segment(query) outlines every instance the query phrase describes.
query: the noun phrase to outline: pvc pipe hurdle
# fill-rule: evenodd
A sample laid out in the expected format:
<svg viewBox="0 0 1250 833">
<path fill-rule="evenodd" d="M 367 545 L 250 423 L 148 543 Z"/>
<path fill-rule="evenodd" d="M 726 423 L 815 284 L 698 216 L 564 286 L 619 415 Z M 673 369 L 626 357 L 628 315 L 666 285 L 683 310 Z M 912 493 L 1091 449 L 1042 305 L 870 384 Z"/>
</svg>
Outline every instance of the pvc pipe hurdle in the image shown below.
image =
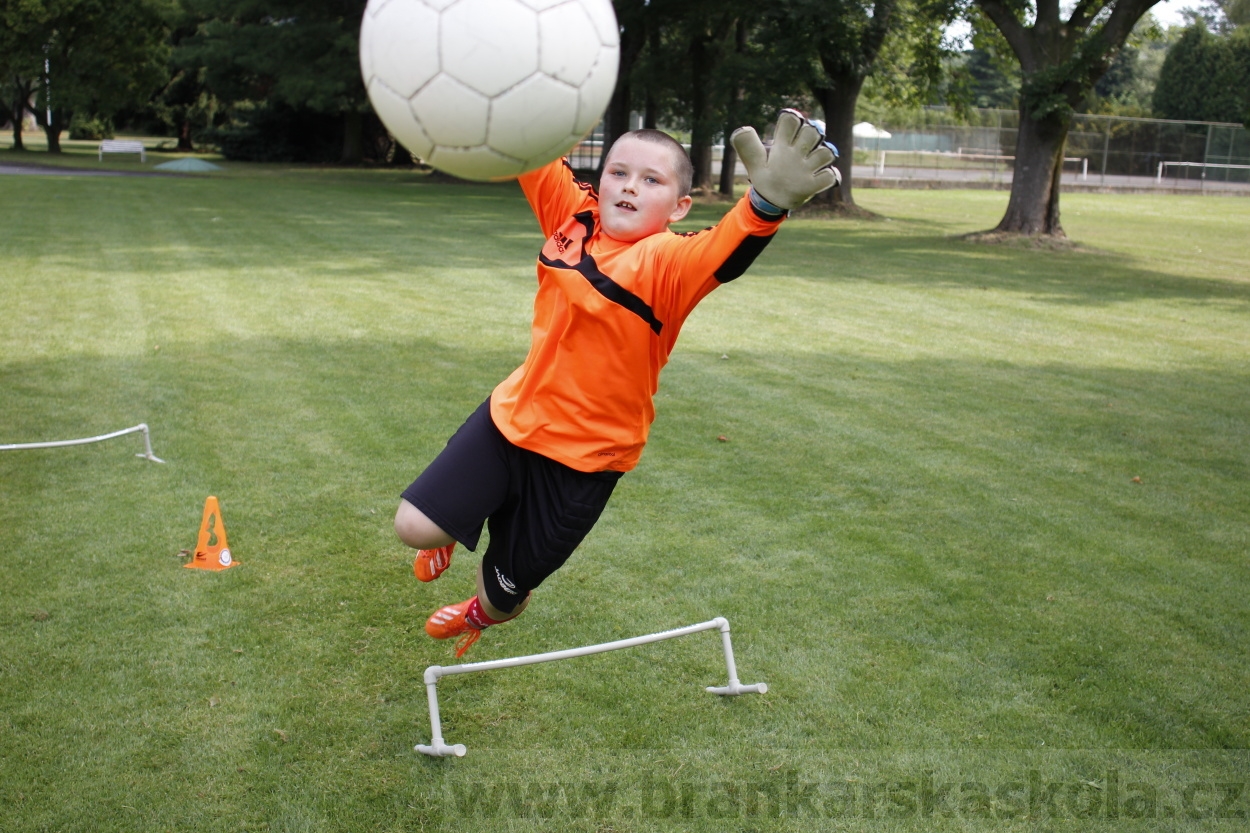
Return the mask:
<svg viewBox="0 0 1250 833">
<path fill-rule="evenodd" d="M 162 463 L 166 462 L 154 455 L 151 445 L 149 427 L 144 423 L 135 426 L 106 434 L 88 438 L 60 441 L 0 445 L 0 451 L 62 447 L 80 445 L 103 441 L 135 432 L 143 432 L 146 453 L 140 453 L 135 455 L 153 462 Z"/>
<path fill-rule="evenodd" d="M 448 745 L 443 739 L 436 683 L 441 677 L 484 671 L 488 671 L 567 659 L 638 646 L 714 629 L 720 630 L 729 680 L 727 686 L 707 686 L 707 692 L 723 696 L 730 696 L 746 693 L 766 693 L 769 687 L 764 683 L 744 685 L 739 681 L 731 643 L 729 623 L 723 616 L 709 621 L 661 632 L 594 645 L 545 653 L 445 667 L 434 665 L 427 668 L 424 674 L 429 706 L 432 740 L 429 745 L 417 744 L 415 750 L 431 756 L 464 756 L 467 748 L 462 744 Z"/>
</svg>

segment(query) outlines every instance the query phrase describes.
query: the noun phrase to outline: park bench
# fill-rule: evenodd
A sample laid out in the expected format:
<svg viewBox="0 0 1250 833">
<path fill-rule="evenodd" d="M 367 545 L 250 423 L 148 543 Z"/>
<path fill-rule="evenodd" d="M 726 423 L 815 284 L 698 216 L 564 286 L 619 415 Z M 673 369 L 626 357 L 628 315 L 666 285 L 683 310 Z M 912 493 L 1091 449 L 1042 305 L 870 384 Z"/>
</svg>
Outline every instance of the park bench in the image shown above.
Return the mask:
<svg viewBox="0 0 1250 833">
<path fill-rule="evenodd" d="M 144 146 L 141 141 L 125 140 L 105 140 L 100 143 L 99 150 L 99 160 L 102 161 L 104 153 L 139 153 L 142 162 L 146 162 L 146 152 Z"/>
</svg>

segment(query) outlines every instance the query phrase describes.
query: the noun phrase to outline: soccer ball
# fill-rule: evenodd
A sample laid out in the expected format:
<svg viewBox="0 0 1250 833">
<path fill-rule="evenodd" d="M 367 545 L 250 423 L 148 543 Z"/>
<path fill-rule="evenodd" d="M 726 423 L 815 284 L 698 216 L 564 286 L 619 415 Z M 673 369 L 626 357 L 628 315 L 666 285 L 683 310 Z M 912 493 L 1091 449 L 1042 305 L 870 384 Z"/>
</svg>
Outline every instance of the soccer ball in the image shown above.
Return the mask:
<svg viewBox="0 0 1250 833">
<path fill-rule="evenodd" d="M 360 65 L 370 100 L 385 126 L 409 151 L 433 167 L 459 177 L 476 180 L 506 180 L 559 158 L 587 135 L 599 121 L 615 88 L 619 53 L 619 31 L 610 0 L 369 0 L 360 29 Z"/>
</svg>

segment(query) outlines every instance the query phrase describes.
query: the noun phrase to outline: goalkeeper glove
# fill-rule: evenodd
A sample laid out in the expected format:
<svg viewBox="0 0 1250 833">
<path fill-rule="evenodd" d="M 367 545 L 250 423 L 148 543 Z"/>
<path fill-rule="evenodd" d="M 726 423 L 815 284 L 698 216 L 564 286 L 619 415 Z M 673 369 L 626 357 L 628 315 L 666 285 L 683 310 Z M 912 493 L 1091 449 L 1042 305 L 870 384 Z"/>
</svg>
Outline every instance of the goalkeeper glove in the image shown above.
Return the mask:
<svg viewBox="0 0 1250 833">
<path fill-rule="evenodd" d="M 732 133 L 731 142 L 746 168 L 753 191 L 767 203 L 783 212 L 800 207 L 817 194 L 840 183 L 840 173 L 832 165 L 837 156 L 835 147 L 826 141 L 822 130 L 794 110 L 786 109 L 779 115 L 771 145 L 766 147 L 752 127 L 741 127 Z"/>
</svg>

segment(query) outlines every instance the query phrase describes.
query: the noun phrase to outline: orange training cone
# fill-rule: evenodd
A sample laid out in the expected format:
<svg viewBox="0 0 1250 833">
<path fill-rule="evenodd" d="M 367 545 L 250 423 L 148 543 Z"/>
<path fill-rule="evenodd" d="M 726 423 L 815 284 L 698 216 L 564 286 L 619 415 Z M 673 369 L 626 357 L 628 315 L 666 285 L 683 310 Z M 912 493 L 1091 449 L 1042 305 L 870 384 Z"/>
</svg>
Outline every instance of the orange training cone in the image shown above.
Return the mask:
<svg viewBox="0 0 1250 833">
<path fill-rule="evenodd" d="M 218 501 L 215 496 L 209 496 L 206 501 L 196 546 L 192 560 L 184 566 L 188 568 L 218 571 L 226 569 L 238 564 L 232 557 L 227 540 L 226 532 Z"/>
</svg>

